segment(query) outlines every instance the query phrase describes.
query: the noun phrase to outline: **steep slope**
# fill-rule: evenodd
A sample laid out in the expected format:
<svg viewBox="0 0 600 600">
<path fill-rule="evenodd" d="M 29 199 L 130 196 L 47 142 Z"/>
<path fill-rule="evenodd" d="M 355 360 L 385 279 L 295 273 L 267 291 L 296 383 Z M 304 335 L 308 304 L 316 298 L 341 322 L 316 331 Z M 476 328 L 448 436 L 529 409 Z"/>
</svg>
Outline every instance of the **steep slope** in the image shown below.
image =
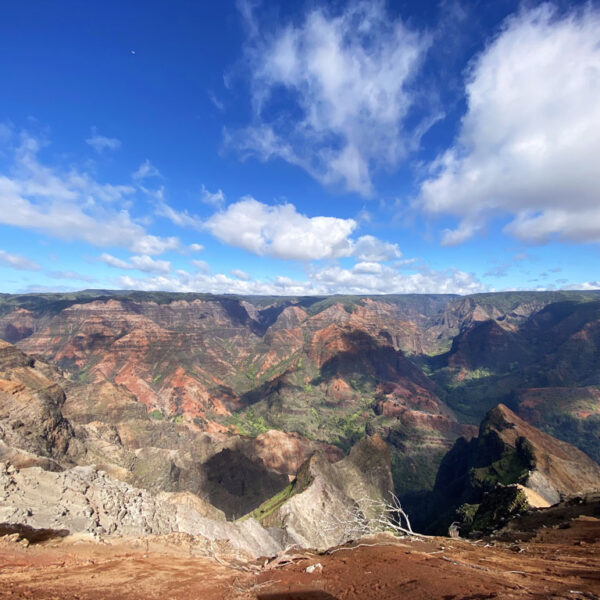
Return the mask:
<svg viewBox="0 0 600 600">
<path fill-rule="evenodd" d="M 393 485 L 390 467 L 390 450 L 380 436 L 368 436 L 355 445 L 348 456 L 336 464 L 330 464 L 321 453 L 314 454 L 300 469 L 296 477 L 283 492 L 269 500 L 251 514 L 267 527 L 278 527 L 284 529 L 292 542 L 305 547 L 311 546 L 323 549 L 339 544 L 364 534 L 365 521 L 386 517 L 385 506 L 392 501 Z"/>
<path fill-rule="evenodd" d="M 86 384 L 65 379 L 57 369 L 31 357 L 6 342 L 0 342 L 0 458 L 20 468 L 39 466 L 47 470 L 60 471 L 76 465 L 94 465 L 116 478 L 154 492 L 191 492 L 215 505 L 231 518 L 242 515 L 285 487 L 302 463 L 316 450 L 321 450 L 333 461 L 341 459 L 342 453 L 338 449 L 310 441 L 298 435 L 272 431 L 253 438 L 193 431 L 181 424 L 151 419 L 143 406 L 124 388 L 110 383 Z"/>
<path fill-rule="evenodd" d="M 515 502 L 515 509 L 520 503 L 527 507 L 527 497 L 540 499 L 549 504 L 557 503 L 561 498 L 600 489 L 600 465 L 572 445 L 554 438 L 538 430 L 520 418 L 504 405 L 500 404 L 489 412 L 480 427 L 479 436 L 468 441 L 463 438 L 458 439 L 451 451 L 442 460 L 433 491 L 422 505 L 426 509 L 415 519 L 423 529 L 442 531 L 453 521 L 473 517 L 479 507 L 489 508 L 485 503 L 496 502 Z M 518 483 L 522 488 L 505 488 Z M 417 509 L 414 498 L 412 507 Z"/>
<path fill-rule="evenodd" d="M 105 473 L 96 471 L 93 467 L 75 467 L 59 473 L 48 472 L 36 467 L 21 470 L 0 461 L 0 520 L 4 531 L 46 532 L 54 536 L 81 533 L 96 536 L 113 535 L 139 537 L 177 533 L 186 533 L 215 541 L 225 542 L 242 556 L 248 558 L 275 554 L 283 549 L 284 531 L 275 537 L 251 518 L 240 524 L 226 522 L 222 513 L 192 495 L 172 494 L 163 493 L 156 495 L 111 478 Z"/>
<path fill-rule="evenodd" d="M 554 436 L 577 446 L 597 462 L 600 462 L 600 386 L 581 386 L 579 387 L 553 387 L 547 388 L 541 387 L 517 389 L 510 400 L 510 405 L 517 413 L 521 417 L 536 427 Z"/>
<path fill-rule="evenodd" d="M 0 458 L 10 458 L 14 463 L 23 465 L 42 464 L 45 468 L 60 469 L 59 462 L 70 462 L 81 450 L 70 423 L 63 416 L 61 410 L 65 401 L 64 391 L 53 379 L 60 377 L 49 366 L 38 362 L 26 355 L 10 344 L 0 340 Z"/>
<path fill-rule="evenodd" d="M 436 359 L 437 370 L 433 377 L 445 392 L 444 398 L 462 420 L 474 420 L 494 403 L 503 402 L 540 428 L 560 438 L 575 444 L 596 459 L 600 458 L 600 426 L 598 415 L 600 408 L 596 393 L 600 386 L 600 302 L 569 302 L 551 303 L 517 326 L 491 320 L 481 322 L 466 329 L 455 338 L 449 353 Z"/>
<path fill-rule="evenodd" d="M 271 429 L 294 432 L 319 444 L 334 443 L 346 452 L 367 433 L 378 432 L 393 446 L 392 465 L 398 491 L 432 487 L 438 462 L 459 435 L 472 436 L 474 424 L 498 401 L 511 402 L 516 389 L 576 384 L 594 386 L 596 350 L 591 350 L 596 334 L 593 311 L 584 314 L 581 302 L 598 296 L 585 292 L 479 294 L 467 297 L 441 295 L 305 298 L 231 297 L 202 294 L 89 291 L 76 294 L 0 296 L 0 335 L 61 368 L 80 388 L 71 388 L 66 409 L 87 437 L 90 456 L 111 450 L 114 462 L 145 483 L 148 469 L 129 467 L 139 459 L 161 472 L 164 485 L 180 486 L 179 480 L 198 480 L 186 463 L 169 455 L 173 440 L 185 447 L 188 434 L 176 427 L 182 425 L 192 432 L 206 432 L 222 442 L 236 432 L 255 438 Z M 139 447 L 135 458 L 119 454 L 118 436 Z M 85 407 L 97 403 L 99 413 L 85 418 Z M 583 316 L 568 320 L 563 304 Z M 582 445 L 588 434 L 568 438 Z M 157 423 L 150 428 L 141 411 Z M 94 395 L 84 391 L 87 384 L 95 386 Z M 429 356 L 451 348 L 447 356 Z M 172 441 L 161 448 L 161 435 Z"/>
</svg>

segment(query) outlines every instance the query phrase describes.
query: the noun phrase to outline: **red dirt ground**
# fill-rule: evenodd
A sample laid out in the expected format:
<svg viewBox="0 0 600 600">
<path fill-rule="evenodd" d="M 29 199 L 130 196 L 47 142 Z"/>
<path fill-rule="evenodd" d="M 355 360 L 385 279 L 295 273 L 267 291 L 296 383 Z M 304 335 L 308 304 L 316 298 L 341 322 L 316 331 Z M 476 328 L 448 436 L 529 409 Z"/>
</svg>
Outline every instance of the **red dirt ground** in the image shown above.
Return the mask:
<svg viewBox="0 0 600 600">
<path fill-rule="evenodd" d="M 474 542 L 444 538 L 429 538 L 424 541 L 395 540 L 386 536 L 364 540 L 358 546 L 335 549 L 328 554 L 306 553 L 288 565 L 271 569 L 262 562 L 249 567 L 227 561 L 225 555 L 217 555 L 217 559 L 198 555 L 201 550 L 195 543 L 171 537 L 149 540 L 125 540 L 97 543 L 75 538 L 48 541 L 26 547 L 7 538 L 0 538 L 0 598 L 32 598 L 44 600 L 145 600 L 149 599 L 202 600 L 395 600 L 403 598 L 418 600 L 535 599 L 556 599 L 587 600 L 600 599 L 600 520 L 581 516 L 567 528 L 546 529 L 531 541 L 522 543 Z M 310 575 L 305 568 L 316 563 L 323 565 Z"/>
</svg>

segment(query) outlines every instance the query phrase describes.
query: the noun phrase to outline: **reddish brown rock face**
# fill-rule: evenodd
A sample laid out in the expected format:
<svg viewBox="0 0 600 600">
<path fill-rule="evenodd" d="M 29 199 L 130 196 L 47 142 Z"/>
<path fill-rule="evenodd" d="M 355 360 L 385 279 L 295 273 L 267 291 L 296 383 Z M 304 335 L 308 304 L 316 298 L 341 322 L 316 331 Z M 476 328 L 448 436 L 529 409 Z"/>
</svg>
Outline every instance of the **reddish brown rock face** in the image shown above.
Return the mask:
<svg viewBox="0 0 600 600">
<path fill-rule="evenodd" d="M 303 463 L 318 449 L 325 453 L 330 462 L 336 462 L 342 459 L 344 454 L 340 449 L 334 446 L 323 444 L 316 444 L 297 434 L 272 430 L 258 436 L 252 444 L 252 453 L 261 459 L 267 467 L 276 472 L 291 475 L 295 474 Z"/>
<path fill-rule="evenodd" d="M 163 306 L 148 302 L 134 305 L 116 300 L 73 305 L 47 321 L 36 333 L 21 341 L 20 346 L 25 351 L 39 354 L 54 362 L 79 379 L 99 382 L 107 380 L 126 387 L 149 411 L 158 410 L 165 416 L 180 415 L 194 427 L 194 418 L 208 430 L 220 429 L 216 424 L 208 424 L 207 411 L 225 415 L 239 404 L 238 396 L 226 382 L 235 377 L 238 369 L 248 354 L 248 350 L 258 339 L 249 326 L 251 320 L 242 308 L 236 306 L 237 313 L 216 303 L 200 302 L 176 302 Z"/>
<path fill-rule="evenodd" d="M 132 292 L 97 296 L 83 292 L 78 299 L 32 296 L 0 298 L 0 338 L 13 339 L 25 352 L 41 356 L 63 369 L 68 377 L 81 384 L 108 384 L 121 391 L 157 423 L 185 426 L 186 431 L 225 438 L 235 432 L 259 439 L 270 428 L 293 433 L 279 443 L 264 440 L 274 470 L 288 474 L 315 444 L 334 443 L 347 450 L 369 430 L 381 433 L 404 458 L 393 463 L 397 480 L 426 473 L 431 484 L 435 462 L 459 435 L 472 436 L 472 428 L 457 421 L 474 423 L 499 399 L 513 398 L 516 409 L 522 384 L 547 390 L 586 385 L 592 391 L 598 382 L 597 366 L 600 315 L 592 302 L 556 302 L 555 296 L 539 294 L 478 295 L 469 297 L 425 296 L 355 298 L 246 298 Z M 591 393 L 565 409 L 590 440 L 597 439 L 597 414 Z M 564 410 L 549 426 L 548 415 L 555 403 L 549 396 L 535 404 L 528 397 L 518 412 L 542 425 L 560 429 Z M 124 437 L 142 434 L 120 424 Z M 293 438 L 295 431 L 303 435 L 302 441 Z M 108 435 L 97 429 L 92 435 Z"/>
<path fill-rule="evenodd" d="M 95 382 L 110 381 L 125 387 L 150 411 L 160 416 L 181 418 L 191 427 L 214 432 L 227 430 L 219 418 L 245 405 L 245 395 L 253 389 L 267 385 L 285 373 L 307 371 L 306 382 L 311 382 L 313 369 L 330 368 L 323 394 L 337 401 L 356 395 L 348 383 L 348 370 L 358 369 L 387 385 L 385 394 L 414 401 L 415 406 L 435 411 L 440 409 L 432 384 L 404 356 L 403 351 L 422 352 L 421 333 L 416 324 L 406 319 L 399 319 L 399 309 L 396 305 L 368 300 L 349 313 L 341 304 L 335 304 L 311 317 L 299 306 L 268 307 L 260 311 L 248 302 L 232 300 L 179 300 L 164 304 L 109 299 L 74 304 L 50 317 L 35 320 L 30 311 L 19 309 L 3 318 L 4 329 L 19 339 L 19 346 L 26 352 L 38 354 L 55 363 L 78 380 Z"/>
<path fill-rule="evenodd" d="M 0 327 L 1 337 L 6 341 L 10 343 L 15 343 L 20 340 L 30 336 L 34 332 L 35 318 L 31 312 L 25 309 L 18 308 L 0 319 Z"/>
</svg>

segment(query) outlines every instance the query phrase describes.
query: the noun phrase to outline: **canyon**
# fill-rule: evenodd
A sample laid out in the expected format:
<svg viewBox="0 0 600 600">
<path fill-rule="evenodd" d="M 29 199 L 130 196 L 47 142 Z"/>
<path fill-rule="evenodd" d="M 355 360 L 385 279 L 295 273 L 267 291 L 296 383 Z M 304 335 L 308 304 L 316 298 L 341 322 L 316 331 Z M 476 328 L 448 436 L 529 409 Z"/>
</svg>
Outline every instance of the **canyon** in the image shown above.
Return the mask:
<svg viewBox="0 0 600 600">
<path fill-rule="evenodd" d="M 123 430 L 118 434 L 135 438 L 141 432 L 124 429 L 123 421 L 147 416 L 162 427 L 159 437 L 171 438 L 176 425 L 185 426 L 183 437 L 202 433 L 222 440 L 244 435 L 257 450 L 276 436 L 286 439 L 287 456 L 272 456 L 282 474 L 293 474 L 314 446 L 327 446 L 332 457 L 346 452 L 367 432 L 378 432 L 392 448 L 392 468 L 398 493 L 432 488 L 440 460 L 459 436 L 473 436 L 486 412 L 500 401 L 544 431 L 572 443 L 599 461 L 600 408 L 597 401 L 599 390 L 600 294 L 593 292 L 513 292 L 467 296 L 433 295 L 304 298 L 215 296 L 203 294 L 89 291 L 74 294 L 0 295 L 0 338 L 60 370 L 70 389 L 65 414 L 83 427 L 98 421 Z M 282 445 L 278 442 L 262 451 L 263 458 Z"/>
<path fill-rule="evenodd" d="M 312 548 L 328 570 L 343 572 L 344 566 L 325 553 L 373 534 L 382 549 L 371 556 L 356 551 L 354 562 L 369 561 L 389 583 L 395 577 L 383 565 L 393 556 L 419 554 L 418 545 L 447 546 L 436 534 L 497 540 L 508 548 L 514 540 L 530 539 L 544 566 L 549 548 L 541 543 L 543 522 L 571 528 L 591 545 L 598 541 L 600 473 L 600 294 L 584 292 L 519 292 L 461 297 L 448 295 L 303 298 L 242 297 L 92 290 L 75 294 L 0 295 L 0 543 L 24 560 L 47 562 L 86 543 L 85 556 L 103 555 L 93 544 L 118 544 L 126 558 L 154 544 L 153 560 L 199 556 L 198 569 L 213 569 L 205 560 L 220 556 L 218 570 L 230 589 L 235 571 L 253 572 L 253 589 L 270 588 L 276 598 L 285 583 L 304 581 L 297 568 L 307 554 L 285 559 L 291 549 Z M 76 561 L 71 576 L 85 598 L 101 592 L 79 577 Z M 585 583 L 585 568 L 564 534 L 578 583 Z M 447 561 L 479 563 L 482 557 L 456 542 L 461 551 Z M 276 582 L 267 580 L 270 560 L 277 565 Z M 405 558 L 408 571 L 417 573 L 422 565 Z M 407 536 L 401 545 L 389 530 Z M 496 558 L 509 566 L 503 548 Z M 400 507 L 410 516 L 415 534 Z M 247 598 L 263 597 L 249 590 Z"/>
</svg>

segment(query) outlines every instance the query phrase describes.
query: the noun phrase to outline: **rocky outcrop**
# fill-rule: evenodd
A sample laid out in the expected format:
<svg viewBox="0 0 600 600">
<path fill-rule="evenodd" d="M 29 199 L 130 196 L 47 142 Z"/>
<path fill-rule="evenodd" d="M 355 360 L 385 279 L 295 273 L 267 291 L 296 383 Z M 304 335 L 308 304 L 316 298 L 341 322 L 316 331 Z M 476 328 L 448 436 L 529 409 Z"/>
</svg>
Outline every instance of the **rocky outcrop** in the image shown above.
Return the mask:
<svg viewBox="0 0 600 600">
<path fill-rule="evenodd" d="M 327 458 L 328 462 L 335 463 L 344 457 L 343 451 L 336 446 L 314 442 L 305 438 L 294 432 L 289 433 L 276 430 L 270 430 L 245 443 L 243 451 L 249 458 L 260 459 L 271 471 L 290 476 L 295 476 L 301 466 L 313 454 L 318 451 L 322 452 Z"/>
<path fill-rule="evenodd" d="M 163 493 L 156 495 L 114 479 L 90 466 L 72 468 L 59 473 L 48 472 L 36 467 L 20 470 L 8 463 L 0 463 L 0 522 L 4 526 L 25 526 L 38 530 L 52 530 L 58 533 L 86 533 L 95 536 L 113 535 L 138 537 L 182 532 L 216 541 L 224 540 L 246 557 L 269 556 L 282 550 L 281 540 L 286 537 L 282 531 L 276 538 L 251 518 L 239 523 L 225 522 L 224 515 L 192 495 Z"/>
<path fill-rule="evenodd" d="M 0 440 L 4 445 L 23 452 L 22 458 L 28 453 L 56 461 L 69 461 L 80 449 L 70 423 L 63 417 L 61 409 L 65 401 L 64 391 L 55 380 L 61 376 L 54 372 L 46 365 L 40 364 L 13 346 L 0 340 Z"/>
<path fill-rule="evenodd" d="M 424 509 L 417 521 L 422 528 L 442 532 L 454 519 L 470 525 L 483 520 L 481 513 L 503 515 L 502 499 L 509 498 L 517 510 L 535 503 L 537 498 L 549 505 L 557 503 L 563 498 L 600 489 L 600 466 L 577 448 L 541 432 L 521 419 L 504 405 L 499 405 L 490 411 L 480 426 L 479 436 L 468 442 L 461 437 L 441 462 L 433 491 L 422 505 Z M 512 492 L 501 489 L 510 485 Z"/>
<path fill-rule="evenodd" d="M 435 490 L 456 489 L 461 485 L 464 498 L 482 491 L 489 491 L 497 484 L 508 484 L 519 483 L 534 490 L 550 503 L 556 503 L 563 497 L 600 488 L 600 466 L 575 447 L 541 432 L 517 416 L 504 405 L 499 405 L 489 412 L 480 427 L 479 436 L 470 442 L 458 440 L 455 446 L 442 462 L 436 482 Z"/>
<path fill-rule="evenodd" d="M 210 502 L 190 493 L 151 492 L 117 479 L 91 465 L 74 467 L 53 473 L 37 466 L 21 469 L 8 462 L 0 462 L 0 523 L 4 529 L 17 531 L 22 527 L 59 534 L 85 533 L 95 536 L 140 536 L 186 533 L 215 541 L 225 541 L 242 555 L 249 557 L 275 554 L 290 545 L 325 548 L 362 533 L 356 526 L 383 513 L 383 506 L 393 489 L 389 464 L 389 450 L 381 438 L 374 435 L 357 444 L 349 456 L 332 465 L 322 452 L 317 452 L 303 465 L 294 481 L 276 497 L 286 499 L 268 513 L 260 507 L 255 513 L 262 525 L 252 515 L 235 522 L 227 521 L 224 513 L 213 506 Z"/>
<path fill-rule="evenodd" d="M 125 388 L 106 382 L 96 384 L 68 381 L 58 370 L 28 356 L 10 344 L 0 341 L 0 457 L 18 467 L 38 466 L 47 470 L 60 471 L 75 465 L 93 465 L 115 478 L 153 492 L 190 492 L 209 501 L 231 518 L 241 516 L 284 488 L 305 459 L 320 447 L 327 450 L 332 460 L 341 458 L 339 450 L 307 440 L 300 435 L 281 432 L 267 432 L 254 439 L 192 431 L 184 425 L 164 420 L 151 420 L 143 406 Z"/>
<path fill-rule="evenodd" d="M 296 478 L 286 490 L 257 509 L 253 514 L 267 527 L 283 528 L 294 543 L 306 547 L 326 548 L 346 541 L 358 535 L 361 527 L 366 521 L 383 515 L 385 504 L 390 502 L 393 489 L 390 467 L 390 452 L 384 441 L 378 435 L 363 439 L 353 448 L 348 457 L 334 464 L 330 463 L 322 453 L 316 453 L 301 467 Z"/>
<path fill-rule="evenodd" d="M 600 344 L 598 305 L 592 292 L 478 294 L 467 297 L 441 295 L 305 298 L 239 298 L 201 294 L 88 291 L 75 294 L 0 296 L 0 336 L 18 343 L 21 348 L 63 369 L 70 382 L 61 413 L 85 442 L 86 460 L 118 475 L 123 468 L 137 485 L 151 486 L 152 474 L 172 491 L 197 491 L 202 478 L 196 466 L 226 448 L 241 447 L 239 442 L 225 442 L 234 434 L 255 438 L 271 430 L 295 432 L 306 438 L 348 450 L 368 432 L 380 432 L 393 446 L 394 479 L 400 492 L 430 488 L 441 456 L 459 435 L 469 435 L 469 423 L 478 422 L 489 408 L 499 402 L 508 402 L 519 387 L 595 386 L 599 381 L 597 368 Z M 597 429 L 596 416 L 562 413 L 550 423 L 538 419 L 539 426 L 593 453 Z M 289 459 L 274 453 L 271 469 L 290 476 L 315 448 L 288 437 L 284 446 Z M 240 451 L 252 462 L 256 457 L 248 443 Z M 22 451 L 39 453 L 32 445 Z M 451 349 L 445 356 L 429 356 Z M 196 446 L 204 453 L 197 459 Z M 257 459 L 265 463 L 265 452 Z"/>
</svg>

